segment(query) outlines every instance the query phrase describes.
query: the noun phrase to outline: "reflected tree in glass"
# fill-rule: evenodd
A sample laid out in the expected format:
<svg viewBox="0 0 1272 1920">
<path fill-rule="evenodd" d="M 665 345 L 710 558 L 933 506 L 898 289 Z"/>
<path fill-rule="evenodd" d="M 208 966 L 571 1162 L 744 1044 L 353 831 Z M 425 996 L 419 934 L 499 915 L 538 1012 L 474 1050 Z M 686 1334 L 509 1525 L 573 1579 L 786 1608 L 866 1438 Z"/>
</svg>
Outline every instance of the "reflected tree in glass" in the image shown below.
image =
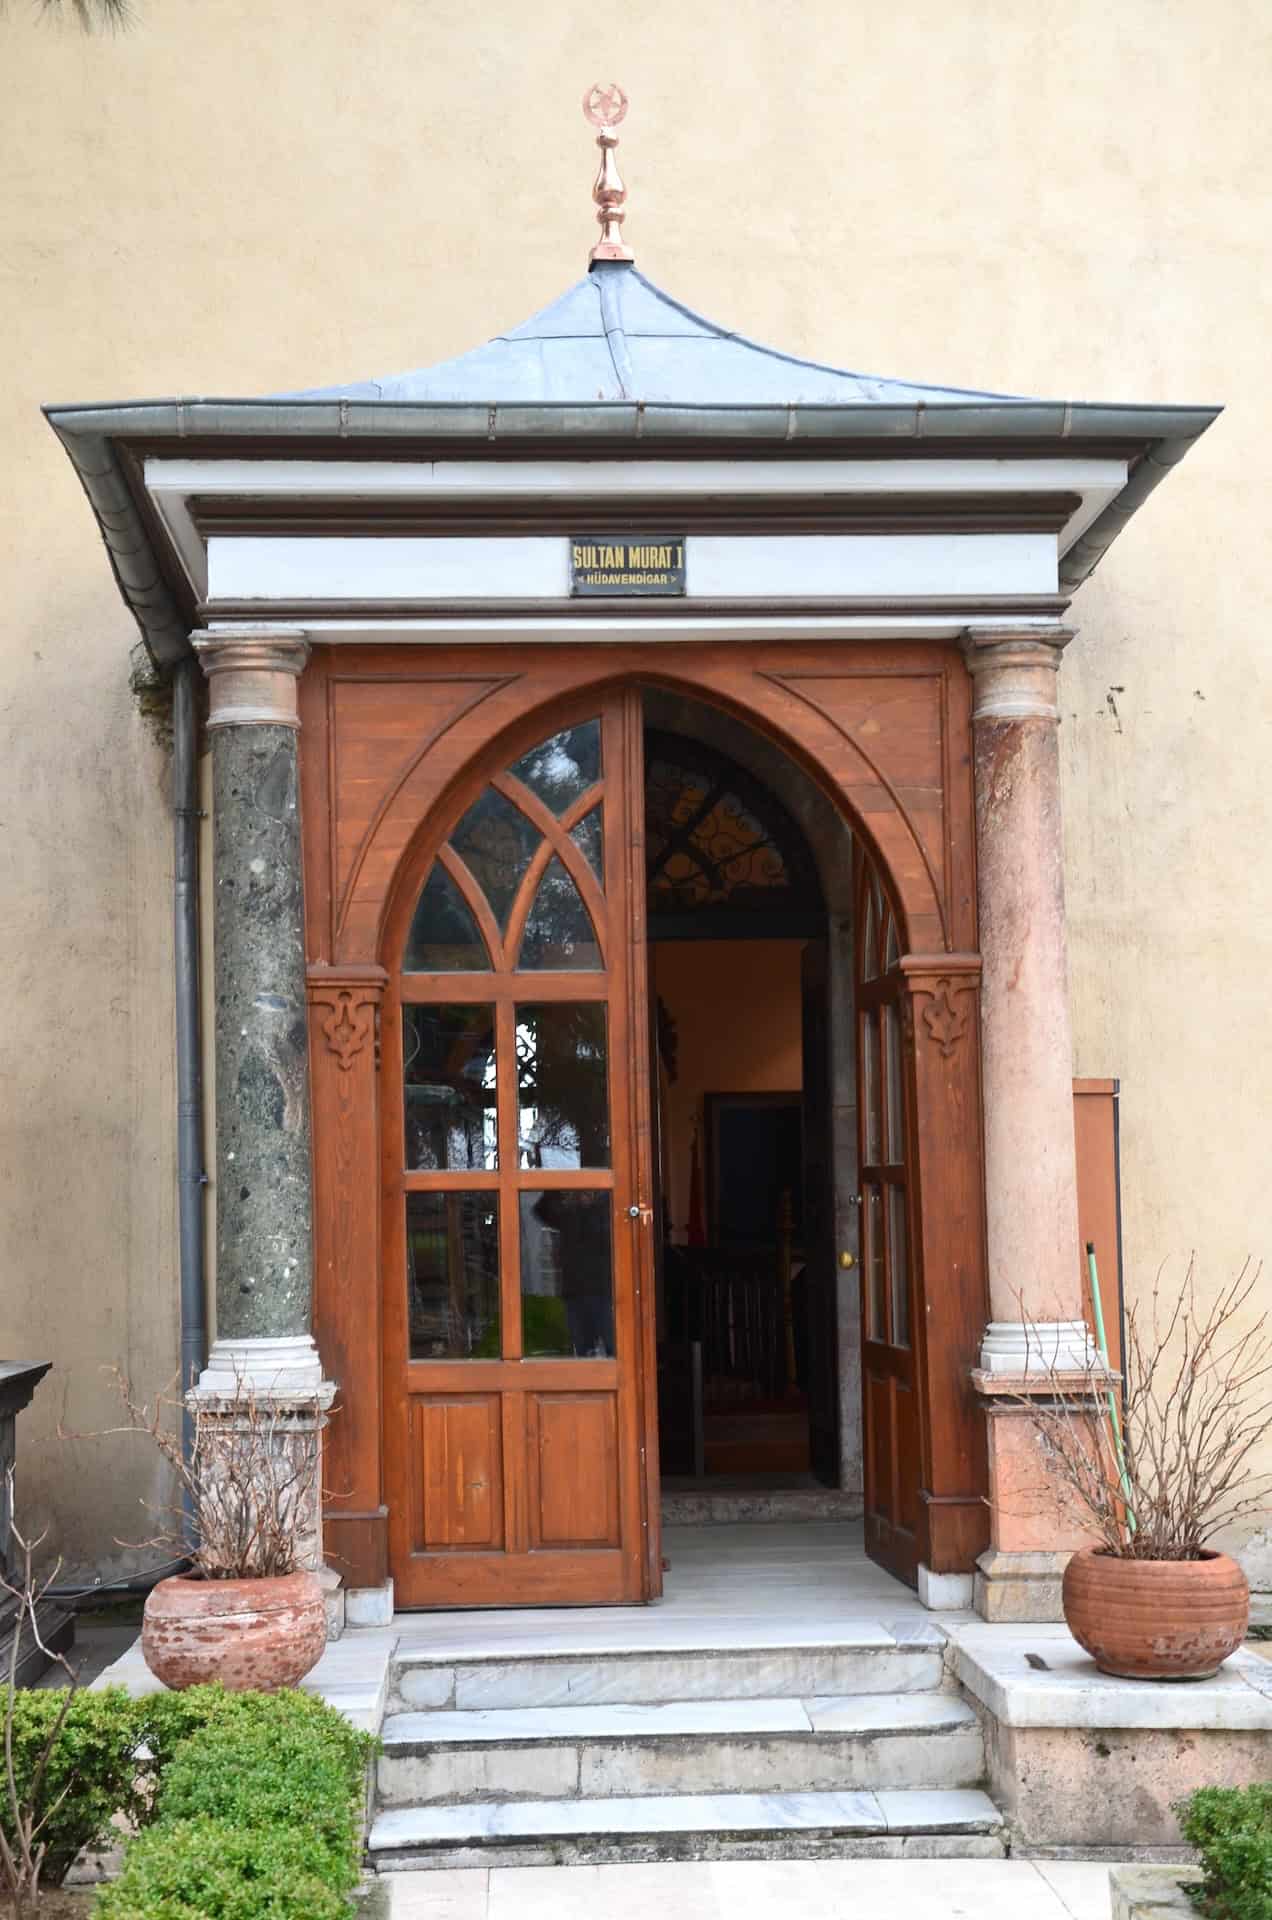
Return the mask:
<svg viewBox="0 0 1272 1920">
<path fill-rule="evenodd" d="M 519 1119 L 518 1162 L 524 1168 L 606 1167 L 610 1165 L 606 1009 L 604 1003 L 552 1003 L 519 1006 L 516 1011 L 516 1045 Z"/>
<path fill-rule="evenodd" d="M 497 1109 L 494 1014 L 490 1005 L 409 1004 L 403 1007 L 403 1034 L 406 1166 L 413 1170 L 490 1170 L 497 1166 Z"/>
</svg>

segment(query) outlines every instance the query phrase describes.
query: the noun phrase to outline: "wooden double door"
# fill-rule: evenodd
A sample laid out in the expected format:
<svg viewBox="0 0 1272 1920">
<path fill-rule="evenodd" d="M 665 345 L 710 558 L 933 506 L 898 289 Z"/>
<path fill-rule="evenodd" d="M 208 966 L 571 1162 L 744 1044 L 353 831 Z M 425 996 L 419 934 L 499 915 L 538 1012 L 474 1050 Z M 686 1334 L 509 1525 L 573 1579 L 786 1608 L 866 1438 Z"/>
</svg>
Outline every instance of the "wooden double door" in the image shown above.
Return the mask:
<svg viewBox="0 0 1272 1920">
<path fill-rule="evenodd" d="M 843 1310 L 859 1218 L 867 1550 L 899 1573 L 969 1571 L 986 1540 L 984 1420 L 969 1380 L 986 1319 L 969 680 L 956 649 L 777 642 L 632 645 L 622 653 L 563 642 L 435 649 L 353 644 L 317 648 L 301 682 L 301 755 L 315 1172 L 315 1334 L 339 1395 L 326 1438 L 325 1551 L 353 1588 L 393 1578 L 404 1607 L 633 1602 L 661 1589 L 642 751 L 643 684 L 710 703 L 763 731 L 802 765 L 850 819 L 863 863 L 855 902 L 857 1085 L 845 1109 L 843 1020 L 828 1081 L 829 978 L 810 948 L 804 978 L 806 1170 L 824 1201 L 811 1215 L 812 1281 Z M 827 1339 L 816 1346 L 829 1418 L 812 1422 L 818 1470 L 835 1473 L 834 1359 Z M 845 1116 L 854 1106 L 861 1128 L 855 1184 L 817 1158 L 852 1153 Z"/>
<path fill-rule="evenodd" d="M 383 1017 L 386 1480 L 399 1605 L 604 1604 L 651 1598 L 660 1588 L 655 1411 L 646 1399 L 653 1256 L 649 1156 L 643 866 L 639 856 L 642 765 L 640 696 L 631 690 L 596 697 L 513 758 L 460 782 L 417 864 L 417 892 L 387 987 Z"/>
</svg>

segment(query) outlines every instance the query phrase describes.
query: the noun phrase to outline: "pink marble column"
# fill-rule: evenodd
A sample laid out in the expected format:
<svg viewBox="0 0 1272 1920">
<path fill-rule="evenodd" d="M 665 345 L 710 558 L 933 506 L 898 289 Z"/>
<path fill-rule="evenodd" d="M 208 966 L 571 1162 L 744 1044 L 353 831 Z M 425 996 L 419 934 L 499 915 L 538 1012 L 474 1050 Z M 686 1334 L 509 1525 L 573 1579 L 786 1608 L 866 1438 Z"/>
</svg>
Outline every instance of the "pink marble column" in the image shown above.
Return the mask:
<svg viewBox="0 0 1272 1920">
<path fill-rule="evenodd" d="M 979 930 L 982 964 L 982 1058 L 990 1320 L 974 1381 L 985 1399 L 989 1430 L 993 1546 L 982 1559 L 976 1587 L 978 1608 L 990 1618 L 1059 1618 L 1059 1578 L 1076 1538 L 1037 1484 L 1030 1425 L 1023 1422 L 1019 1395 L 1037 1392 L 1047 1368 L 1083 1377 L 1091 1359 L 1084 1319 L 1077 1202 L 1058 750 L 1057 674 L 1067 629 L 1015 631 L 970 630 L 964 646 L 973 679 Z"/>
</svg>

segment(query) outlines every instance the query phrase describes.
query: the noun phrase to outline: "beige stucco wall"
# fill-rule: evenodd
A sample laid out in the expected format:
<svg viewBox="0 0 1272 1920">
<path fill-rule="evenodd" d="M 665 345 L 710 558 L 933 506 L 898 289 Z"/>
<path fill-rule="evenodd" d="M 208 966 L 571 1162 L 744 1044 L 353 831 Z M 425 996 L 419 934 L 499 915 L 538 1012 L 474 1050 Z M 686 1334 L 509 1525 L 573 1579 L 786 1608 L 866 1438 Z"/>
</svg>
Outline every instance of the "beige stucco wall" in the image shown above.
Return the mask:
<svg viewBox="0 0 1272 1920">
<path fill-rule="evenodd" d="M 1081 596 L 1063 690 L 1077 1072 L 1122 1077 L 1126 1249 L 1132 1285 L 1196 1245 L 1209 1281 L 1272 1245 L 1265 1092 L 1272 1066 L 1269 728 L 1272 680 L 1264 641 L 1272 283 L 1267 272 L 1272 16 L 1263 0 L 1069 0 L 911 0 L 909 5 L 649 0 L 600 8 L 573 0 L 386 0 L 375 6 L 140 0 L 133 31 L 92 41 L 36 22 L 26 0 L 12 0 L 0 23 L 0 857 L 5 1018 L 0 1024 L 0 1348 L 58 1362 L 41 1396 L 25 1499 L 75 1559 L 109 1556 L 115 1535 L 135 1536 L 142 1473 L 121 1468 L 117 1443 L 56 1443 L 53 1416 L 87 1428 L 107 1415 L 97 1364 L 124 1360 L 152 1388 L 176 1363 L 167 760 L 127 691 L 133 638 L 77 483 L 36 409 L 41 401 L 269 391 L 391 370 L 456 353 L 553 298 L 585 265 L 593 153 L 577 104 L 585 83 L 614 74 L 634 97 L 622 150 L 637 258 L 665 288 L 719 319 L 798 354 L 907 378 L 1094 399 L 1230 402 L 1230 412 L 1151 501 Z"/>
</svg>

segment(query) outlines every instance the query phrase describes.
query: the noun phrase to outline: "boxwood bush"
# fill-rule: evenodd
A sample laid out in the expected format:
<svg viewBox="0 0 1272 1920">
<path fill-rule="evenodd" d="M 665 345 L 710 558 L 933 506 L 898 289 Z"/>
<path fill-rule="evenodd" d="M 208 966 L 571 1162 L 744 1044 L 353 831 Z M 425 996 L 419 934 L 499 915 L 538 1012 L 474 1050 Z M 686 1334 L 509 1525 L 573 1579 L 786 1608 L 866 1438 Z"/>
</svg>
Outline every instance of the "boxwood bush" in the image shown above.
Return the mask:
<svg viewBox="0 0 1272 1920">
<path fill-rule="evenodd" d="M 1239 1788 L 1204 1787 L 1176 1807 L 1183 1836 L 1197 1852 L 1204 1878 L 1189 1889 L 1194 1902 L 1210 1920 L 1272 1920 L 1272 1783 Z"/>
<path fill-rule="evenodd" d="M 159 1694 L 137 1704 L 146 1744 L 153 1756 L 153 1794 L 142 1818 L 145 1829 L 128 1845 L 122 1875 L 98 1896 L 95 1920 L 344 1920 L 359 1873 L 366 1766 L 375 1743 L 317 1697 L 292 1691 L 271 1695 L 226 1693 L 218 1687 L 200 1687 L 181 1694 Z"/>
<path fill-rule="evenodd" d="M 121 1876 L 99 1895 L 93 1914 L 109 1920 L 349 1920 L 348 1893 L 357 1874 L 346 1872 L 333 1884 L 331 1856 L 302 1830 L 270 1825 L 247 1827 L 210 1819 L 159 1821 L 129 1846 Z"/>
<path fill-rule="evenodd" d="M 104 1841 L 112 1818 L 118 1812 L 135 1821 L 145 1813 L 146 1795 L 135 1757 L 141 1734 L 140 1706 L 120 1687 L 96 1692 L 78 1692 L 72 1698 L 37 1794 L 37 1810 L 48 1819 L 41 1836 L 49 1844 L 42 1875 L 44 1885 L 59 1886 L 81 1849 Z M 20 1803 L 26 1802 L 46 1741 L 67 1696 L 67 1689 L 18 1689 L 13 1700 L 12 1746 L 15 1782 Z M 8 1791 L 0 1792 L 0 1829 L 12 1840 L 14 1831 Z M 7 1708 L 8 1687 L 0 1691 L 0 1714 Z M 5 1771 L 0 1755 L 0 1781 Z"/>
</svg>

